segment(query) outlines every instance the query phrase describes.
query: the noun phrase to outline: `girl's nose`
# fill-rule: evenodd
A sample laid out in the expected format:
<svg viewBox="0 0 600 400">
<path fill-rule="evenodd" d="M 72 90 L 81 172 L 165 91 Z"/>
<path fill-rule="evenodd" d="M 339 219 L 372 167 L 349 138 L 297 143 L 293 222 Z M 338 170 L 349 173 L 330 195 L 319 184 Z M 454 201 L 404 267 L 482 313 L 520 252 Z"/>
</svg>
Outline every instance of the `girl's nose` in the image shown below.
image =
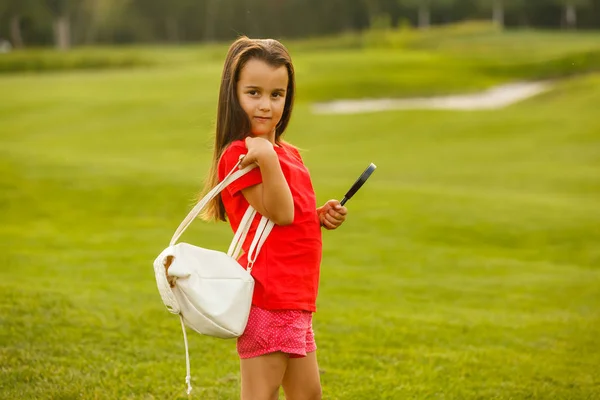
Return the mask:
<svg viewBox="0 0 600 400">
<path fill-rule="evenodd" d="M 262 111 L 270 111 L 270 101 L 267 97 L 267 99 L 262 99 L 259 105 L 259 109 Z"/>
</svg>

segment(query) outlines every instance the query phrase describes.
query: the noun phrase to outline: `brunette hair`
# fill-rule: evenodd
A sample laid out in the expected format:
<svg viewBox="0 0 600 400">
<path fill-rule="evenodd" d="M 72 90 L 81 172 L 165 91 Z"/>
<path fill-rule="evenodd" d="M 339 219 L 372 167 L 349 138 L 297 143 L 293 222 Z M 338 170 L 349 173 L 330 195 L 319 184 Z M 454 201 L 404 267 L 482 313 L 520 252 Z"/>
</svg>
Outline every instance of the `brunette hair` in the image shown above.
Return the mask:
<svg viewBox="0 0 600 400">
<path fill-rule="evenodd" d="M 281 119 L 276 126 L 275 139 L 276 144 L 281 144 L 281 136 L 289 123 L 293 106 L 295 90 L 294 70 L 291 58 L 287 50 L 279 41 L 272 39 L 251 39 L 242 35 L 229 48 L 224 65 L 220 87 L 217 114 L 215 138 L 212 163 L 205 184 L 203 193 L 206 193 L 219 182 L 218 173 L 218 164 L 223 151 L 234 141 L 243 139 L 250 134 L 251 124 L 249 119 L 240 104 L 237 95 L 237 85 L 243 68 L 250 59 L 258 59 L 274 67 L 285 66 L 289 75 L 284 108 Z M 226 214 L 220 194 L 208 204 L 201 216 L 204 220 L 226 220 Z"/>
</svg>

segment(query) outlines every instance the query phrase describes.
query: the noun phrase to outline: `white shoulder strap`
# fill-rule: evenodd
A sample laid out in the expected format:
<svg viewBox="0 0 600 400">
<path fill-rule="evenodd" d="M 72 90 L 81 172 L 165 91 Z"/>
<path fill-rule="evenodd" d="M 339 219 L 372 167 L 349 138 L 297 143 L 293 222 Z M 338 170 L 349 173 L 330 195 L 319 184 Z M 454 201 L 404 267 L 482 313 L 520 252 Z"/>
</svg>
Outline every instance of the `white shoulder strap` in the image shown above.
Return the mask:
<svg viewBox="0 0 600 400">
<path fill-rule="evenodd" d="M 253 164 L 248 166 L 241 170 L 238 168 L 243 156 L 241 156 L 240 159 L 226 177 L 201 199 L 193 209 L 188 214 L 181 223 L 174 233 L 170 242 L 170 246 L 174 245 L 193 221 L 213 198 L 215 198 L 224 188 L 237 179 L 251 171 L 257 165 Z"/>
<path fill-rule="evenodd" d="M 225 187 L 257 166 L 253 164 L 241 170 L 238 168 L 243 156 L 241 156 L 239 161 L 224 179 L 203 198 L 199 202 L 188 214 L 181 223 L 175 232 L 170 242 L 170 246 L 174 245 L 189 226 L 207 204 L 222 191 Z M 233 258 L 237 259 L 242 250 L 242 246 L 245 240 L 255 216 L 256 212 L 253 207 L 249 206 L 243 217 L 241 222 L 235 234 L 227 254 Z M 274 223 L 267 218 L 262 216 L 254 238 L 251 245 L 248 257 L 248 272 L 251 272 L 252 266 L 261 248 L 274 225 Z M 188 395 L 192 392 L 189 353 L 186 331 L 183 316 L 178 309 L 184 339 L 186 358 L 186 375 L 187 393 Z"/>
<path fill-rule="evenodd" d="M 250 246 L 248 257 L 248 271 L 251 273 L 254 262 L 255 262 L 259 252 L 271 231 L 274 225 L 274 223 L 263 216 L 260 221 L 256 231 L 256 233 Z"/>
<path fill-rule="evenodd" d="M 234 259 L 238 258 L 242 250 L 242 246 L 246 238 L 248 232 L 256 214 L 256 212 L 253 207 L 249 206 L 240 223 L 233 239 L 230 246 L 227 254 Z"/>
<path fill-rule="evenodd" d="M 214 198 L 226 187 L 234 181 L 251 171 L 256 165 L 252 164 L 239 171 L 239 166 L 243 158 L 243 154 L 237 163 L 224 179 L 205 195 L 191 211 L 187 215 L 176 230 L 170 242 L 170 246 L 174 245 L 193 221 L 210 201 Z M 256 212 L 253 207 L 249 206 L 243 217 L 231 243 L 227 254 L 237 260 L 242 250 L 242 246 L 245 240 L 255 216 Z M 248 257 L 250 271 L 257 256 L 273 227 L 274 223 L 267 218 L 262 216 L 250 249 Z"/>
</svg>

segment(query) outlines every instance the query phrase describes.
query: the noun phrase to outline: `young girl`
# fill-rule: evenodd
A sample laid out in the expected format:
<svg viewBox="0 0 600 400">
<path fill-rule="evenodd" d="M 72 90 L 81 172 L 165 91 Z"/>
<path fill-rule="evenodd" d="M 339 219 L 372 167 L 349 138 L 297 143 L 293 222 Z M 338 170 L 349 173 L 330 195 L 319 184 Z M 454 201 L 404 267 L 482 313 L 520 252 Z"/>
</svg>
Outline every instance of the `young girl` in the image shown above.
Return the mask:
<svg viewBox="0 0 600 400">
<path fill-rule="evenodd" d="M 243 36 L 231 45 L 225 62 L 220 89 L 214 156 L 206 187 L 211 189 L 235 166 L 241 155 L 245 155 L 240 168 L 255 163 L 258 167 L 231 184 L 208 207 L 203 218 L 225 221 L 227 217 L 233 230 L 237 229 L 249 204 L 276 224 L 262 248 L 252 270 L 255 288 L 249 319 L 245 332 L 237 341 L 237 349 L 240 359 L 242 400 L 269 400 L 278 398 L 279 389 L 282 385 L 287 399 L 321 399 L 321 388 L 311 316 L 315 311 L 322 249 L 321 228 L 336 229 L 344 222 L 348 210 L 336 200 L 331 200 L 321 207 L 316 208 L 316 198 L 309 174 L 297 149 L 281 139 L 290 120 L 295 92 L 294 69 L 289 54 L 283 45 L 275 40 L 251 40 Z M 259 219 L 258 215 L 252 226 L 239 261 L 242 266 L 247 267 L 247 252 Z"/>
</svg>

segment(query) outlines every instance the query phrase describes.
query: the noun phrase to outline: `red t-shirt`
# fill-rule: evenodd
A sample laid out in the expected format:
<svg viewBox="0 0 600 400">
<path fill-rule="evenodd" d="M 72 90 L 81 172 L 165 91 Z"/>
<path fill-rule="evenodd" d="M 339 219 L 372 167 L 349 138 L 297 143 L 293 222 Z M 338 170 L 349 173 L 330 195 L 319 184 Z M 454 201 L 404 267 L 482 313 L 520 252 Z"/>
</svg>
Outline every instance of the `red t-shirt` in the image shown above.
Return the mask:
<svg viewBox="0 0 600 400">
<path fill-rule="evenodd" d="M 286 309 L 316 311 L 316 306 L 322 251 L 322 241 L 320 223 L 316 210 L 316 198 L 308 170 L 304 165 L 298 151 L 290 145 L 275 147 L 284 176 L 290 187 L 294 203 L 294 219 L 292 224 L 284 226 L 275 225 L 263 246 L 254 264 L 252 271 L 255 282 L 253 305 L 269 310 Z M 232 230 L 236 231 L 249 204 L 240 190 L 263 182 L 259 167 L 257 167 L 231 184 L 220 193 Z M 240 155 L 248 153 L 244 142 L 240 140 L 232 143 L 224 152 L 219 162 L 218 169 L 219 180 L 223 179 L 237 163 Z M 247 253 L 260 219 L 258 214 L 252 224 L 246 240 L 242 247 L 243 253 L 238 260 L 242 266 L 247 267 Z"/>
</svg>

